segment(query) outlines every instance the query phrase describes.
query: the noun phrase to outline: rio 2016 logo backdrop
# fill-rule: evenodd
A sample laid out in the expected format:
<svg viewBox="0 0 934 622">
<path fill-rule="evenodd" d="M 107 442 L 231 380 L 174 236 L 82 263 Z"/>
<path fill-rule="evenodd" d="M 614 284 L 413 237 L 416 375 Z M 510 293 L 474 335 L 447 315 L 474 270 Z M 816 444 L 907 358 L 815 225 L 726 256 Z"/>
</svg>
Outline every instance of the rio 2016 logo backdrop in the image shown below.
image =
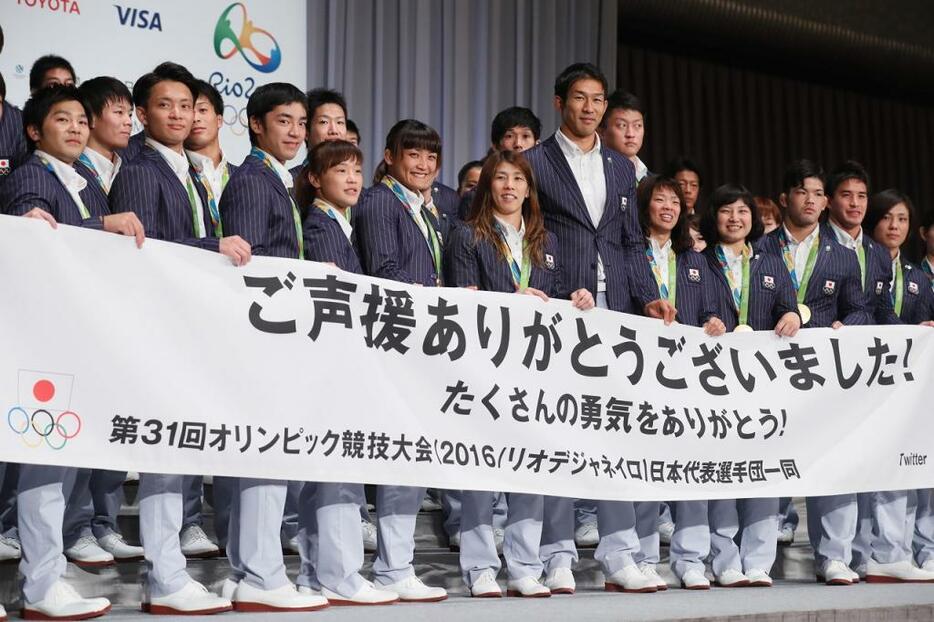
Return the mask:
<svg viewBox="0 0 934 622">
<path fill-rule="evenodd" d="M 27 370 L 20 370 L 18 377 L 18 404 L 9 410 L 7 416 L 8 426 L 26 447 L 35 448 L 43 444 L 54 450 L 62 450 L 68 442 L 81 432 L 82 422 L 78 414 L 70 410 L 70 404 L 74 375 Z"/>
<path fill-rule="evenodd" d="M 278 43 L 269 31 L 256 27 L 249 18 L 244 3 L 236 2 L 227 7 L 220 16 L 215 27 L 214 38 L 214 50 L 221 59 L 229 59 L 238 52 L 249 65 L 261 73 L 273 73 L 281 63 L 281 50 Z"/>
</svg>

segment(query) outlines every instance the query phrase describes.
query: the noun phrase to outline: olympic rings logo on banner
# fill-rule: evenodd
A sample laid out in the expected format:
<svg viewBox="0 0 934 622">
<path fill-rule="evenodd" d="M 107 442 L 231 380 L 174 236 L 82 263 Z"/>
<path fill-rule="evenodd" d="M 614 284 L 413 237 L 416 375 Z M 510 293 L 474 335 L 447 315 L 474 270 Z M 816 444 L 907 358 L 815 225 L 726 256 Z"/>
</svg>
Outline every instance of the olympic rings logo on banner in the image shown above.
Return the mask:
<svg viewBox="0 0 934 622">
<path fill-rule="evenodd" d="M 78 414 L 72 411 L 63 411 L 56 417 L 49 410 L 39 408 L 30 415 L 22 406 L 15 406 L 8 411 L 7 422 L 10 429 L 20 437 L 20 441 L 28 448 L 35 448 L 40 446 L 43 442 L 53 450 L 60 450 L 64 448 L 68 441 L 76 437 L 82 429 L 82 421 Z"/>
</svg>

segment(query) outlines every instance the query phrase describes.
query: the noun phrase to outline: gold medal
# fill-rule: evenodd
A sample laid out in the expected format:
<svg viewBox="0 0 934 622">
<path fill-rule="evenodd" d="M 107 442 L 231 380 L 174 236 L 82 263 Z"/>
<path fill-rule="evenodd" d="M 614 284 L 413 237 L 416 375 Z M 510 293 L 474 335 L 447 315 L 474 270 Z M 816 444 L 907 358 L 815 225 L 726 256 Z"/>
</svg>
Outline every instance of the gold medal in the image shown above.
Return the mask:
<svg viewBox="0 0 934 622">
<path fill-rule="evenodd" d="M 803 325 L 807 324 L 810 320 L 812 316 L 810 308 L 806 304 L 800 303 L 797 306 L 797 308 Z"/>
<path fill-rule="evenodd" d="M 733 332 L 739 333 L 750 332 L 754 332 L 753 328 L 747 324 L 740 324 L 735 328 Z"/>
</svg>

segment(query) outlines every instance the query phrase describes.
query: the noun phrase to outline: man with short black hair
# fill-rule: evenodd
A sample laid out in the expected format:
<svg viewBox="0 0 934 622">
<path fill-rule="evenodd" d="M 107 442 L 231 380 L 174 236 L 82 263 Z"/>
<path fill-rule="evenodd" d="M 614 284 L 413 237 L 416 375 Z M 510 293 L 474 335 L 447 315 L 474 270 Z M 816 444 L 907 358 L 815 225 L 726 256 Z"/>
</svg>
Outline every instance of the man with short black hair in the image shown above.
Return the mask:
<svg viewBox="0 0 934 622">
<path fill-rule="evenodd" d="M 67 85 L 75 85 L 77 81 L 75 72 L 70 62 L 61 56 L 53 55 L 45 55 L 36 60 L 30 69 L 29 80 L 30 93 L 34 93 L 40 89 L 54 84 Z"/>
<path fill-rule="evenodd" d="M 500 111 L 494 118 L 491 124 L 491 148 L 499 150 L 508 150 L 520 152 L 527 150 L 539 143 L 541 135 L 541 122 L 530 109 L 517 106 L 513 106 Z"/>
<path fill-rule="evenodd" d="M 361 141 L 361 137 L 360 132 L 356 123 L 350 119 L 346 119 L 346 126 L 347 130 L 346 135 L 346 140 L 359 147 Z"/>
<path fill-rule="evenodd" d="M 677 156 L 667 165 L 665 175 L 679 183 L 685 198 L 685 203 L 688 214 L 695 214 L 698 210 L 698 202 L 703 183 L 703 175 L 698 164 L 686 156 Z"/>
<path fill-rule="evenodd" d="M 633 94 L 618 88 L 608 98 L 606 111 L 600 124 L 600 136 L 608 147 L 621 153 L 633 162 L 637 183 L 650 174 L 648 168 L 638 156 L 643 144 L 645 128 L 644 109 L 639 99 Z"/>
</svg>

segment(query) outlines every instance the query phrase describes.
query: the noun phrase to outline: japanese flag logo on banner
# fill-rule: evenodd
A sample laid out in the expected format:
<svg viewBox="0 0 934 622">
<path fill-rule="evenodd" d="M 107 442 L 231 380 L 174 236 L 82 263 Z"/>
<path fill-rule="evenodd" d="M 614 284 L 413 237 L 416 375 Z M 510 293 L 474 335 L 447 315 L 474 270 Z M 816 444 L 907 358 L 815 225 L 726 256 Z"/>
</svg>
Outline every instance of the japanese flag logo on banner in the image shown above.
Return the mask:
<svg viewBox="0 0 934 622">
<path fill-rule="evenodd" d="M 44 444 L 53 449 L 62 449 L 67 441 L 77 436 L 81 429 L 81 418 L 70 409 L 74 379 L 74 375 L 31 370 L 19 370 L 17 388 L 18 403 L 7 412 L 7 423 L 10 430 L 28 447 L 34 448 Z"/>
</svg>

